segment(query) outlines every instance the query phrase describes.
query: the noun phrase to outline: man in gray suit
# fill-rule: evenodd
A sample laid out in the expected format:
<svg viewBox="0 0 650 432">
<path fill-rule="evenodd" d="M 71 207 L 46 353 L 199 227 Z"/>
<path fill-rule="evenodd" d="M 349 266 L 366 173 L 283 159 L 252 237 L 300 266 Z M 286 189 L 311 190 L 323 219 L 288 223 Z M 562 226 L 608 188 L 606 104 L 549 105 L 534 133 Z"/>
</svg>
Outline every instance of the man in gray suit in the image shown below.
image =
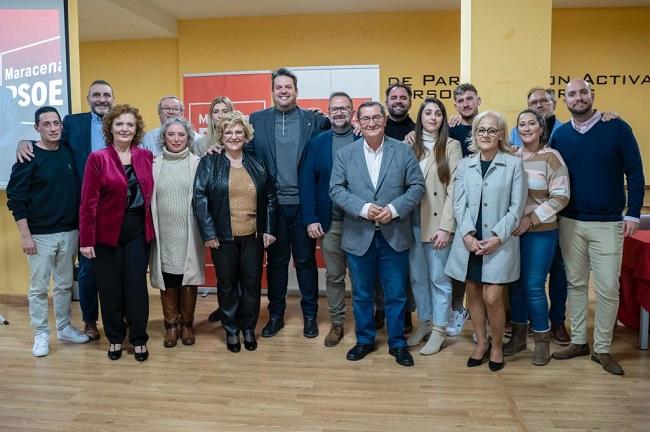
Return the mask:
<svg viewBox="0 0 650 432">
<path fill-rule="evenodd" d="M 403 329 L 403 320 L 406 298 L 406 286 L 408 274 L 408 253 L 413 240 L 411 221 L 411 213 L 420 201 L 425 191 L 424 179 L 414 154 L 406 144 L 385 136 L 386 115 L 383 105 L 374 101 L 367 101 L 360 105 L 356 115 L 364 137 L 336 152 L 330 183 L 330 197 L 345 213 L 342 232 L 342 248 L 346 251 L 353 288 L 353 310 L 357 343 L 347 354 L 347 359 L 351 361 L 360 360 L 375 349 L 376 331 L 373 318 L 375 281 L 379 276 L 384 294 L 388 335 L 389 353 L 395 357 L 397 363 L 404 366 L 411 366 L 415 363 L 406 346 Z"/>
<path fill-rule="evenodd" d="M 268 248 L 267 274 L 269 321 L 260 333 L 264 337 L 272 337 L 283 328 L 288 279 L 288 269 L 291 255 L 294 260 L 299 288 L 302 296 L 301 304 L 304 320 L 304 337 L 312 338 L 318 335 L 317 317 L 318 301 L 318 276 L 315 258 L 316 240 L 308 236 L 301 212 L 298 185 L 298 168 L 302 162 L 309 140 L 320 133 L 327 122 L 326 118 L 314 112 L 301 109 L 296 104 L 298 92 L 296 75 L 286 68 L 280 68 L 272 73 L 272 92 L 274 107 L 250 114 L 250 121 L 255 130 L 254 140 L 248 145 L 253 148 L 255 154 L 265 165 L 274 182 L 278 200 L 278 218 L 276 242 Z"/>
</svg>

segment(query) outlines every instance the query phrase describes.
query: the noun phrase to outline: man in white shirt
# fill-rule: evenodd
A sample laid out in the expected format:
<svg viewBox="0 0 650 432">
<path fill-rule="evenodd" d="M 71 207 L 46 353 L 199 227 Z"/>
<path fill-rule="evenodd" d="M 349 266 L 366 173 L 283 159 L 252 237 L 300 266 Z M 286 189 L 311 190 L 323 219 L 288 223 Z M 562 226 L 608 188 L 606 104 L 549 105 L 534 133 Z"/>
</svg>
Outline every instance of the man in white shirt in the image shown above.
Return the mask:
<svg viewBox="0 0 650 432">
<path fill-rule="evenodd" d="M 406 300 L 406 286 L 408 275 L 408 253 L 413 241 L 411 214 L 424 195 L 424 180 L 416 158 L 409 146 L 404 143 L 385 136 L 386 115 L 383 105 L 374 101 L 367 101 L 360 105 L 357 115 L 363 137 L 338 151 L 335 157 L 330 184 L 330 198 L 345 212 L 342 231 L 342 247 L 347 256 L 354 291 L 353 306 L 357 344 L 346 354 L 349 361 L 361 360 L 375 349 L 376 330 L 373 317 L 375 280 L 379 277 L 384 292 L 389 352 L 401 366 L 413 366 L 413 359 L 407 349 L 403 329 L 403 319 Z"/>
<path fill-rule="evenodd" d="M 161 98 L 158 104 L 158 112 L 161 126 L 169 119 L 175 117 L 183 117 L 184 113 L 184 105 L 176 95 L 168 95 Z M 163 143 L 159 142 L 160 130 L 160 126 L 146 133 L 140 145 L 140 147 L 150 150 L 153 154 L 155 158 L 162 153 Z M 202 136 L 194 131 L 194 140 L 197 140 Z"/>
</svg>

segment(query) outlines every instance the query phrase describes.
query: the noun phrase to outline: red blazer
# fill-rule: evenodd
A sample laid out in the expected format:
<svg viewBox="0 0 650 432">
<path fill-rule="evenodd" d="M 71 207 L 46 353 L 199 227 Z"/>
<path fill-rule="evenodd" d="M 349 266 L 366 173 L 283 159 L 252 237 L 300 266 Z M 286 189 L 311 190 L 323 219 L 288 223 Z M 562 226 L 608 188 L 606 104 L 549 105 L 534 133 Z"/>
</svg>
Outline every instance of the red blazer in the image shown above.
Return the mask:
<svg viewBox="0 0 650 432">
<path fill-rule="evenodd" d="M 114 247 L 118 245 L 119 237 L 126 209 L 127 191 L 127 179 L 124 168 L 114 147 L 110 146 L 90 154 L 85 167 L 82 186 L 79 225 L 80 237 L 79 242 L 81 247 L 88 247 L 100 244 Z M 132 146 L 131 153 L 131 162 L 143 194 L 145 210 L 145 235 L 147 242 L 154 238 L 154 230 L 150 205 L 153 192 L 153 181 L 152 168 L 153 154 L 148 150 Z"/>
</svg>

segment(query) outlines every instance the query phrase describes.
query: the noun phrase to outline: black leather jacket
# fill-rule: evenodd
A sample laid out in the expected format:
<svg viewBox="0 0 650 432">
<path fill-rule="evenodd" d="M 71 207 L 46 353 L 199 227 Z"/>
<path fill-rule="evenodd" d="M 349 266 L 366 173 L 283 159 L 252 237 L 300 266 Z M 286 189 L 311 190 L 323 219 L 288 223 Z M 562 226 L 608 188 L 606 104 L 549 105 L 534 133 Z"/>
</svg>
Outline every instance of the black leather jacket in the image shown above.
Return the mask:
<svg viewBox="0 0 650 432">
<path fill-rule="evenodd" d="M 231 225 L 229 194 L 229 183 L 230 161 L 223 151 L 222 153 L 208 155 L 202 158 L 198 166 L 194 182 L 193 203 L 194 211 L 200 232 L 204 241 L 215 239 L 222 241 L 233 240 Z M 261 161 L 255 158 L 252 154 L 245 152 L 242 163 L 255 185 L 257 200 L 256 220 L 257 224 L 257 235 L 261 236 L 264 233 L 275 235 L 277 219 L 277 200 L 272 180 Z"/>
</svg>

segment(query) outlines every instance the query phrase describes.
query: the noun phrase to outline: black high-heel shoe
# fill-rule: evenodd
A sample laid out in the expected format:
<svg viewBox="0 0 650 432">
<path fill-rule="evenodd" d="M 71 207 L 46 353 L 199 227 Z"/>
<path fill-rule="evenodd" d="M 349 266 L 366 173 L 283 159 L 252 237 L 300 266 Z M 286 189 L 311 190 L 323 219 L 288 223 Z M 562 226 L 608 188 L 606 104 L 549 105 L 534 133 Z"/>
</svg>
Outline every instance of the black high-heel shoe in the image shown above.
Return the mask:
<svg viewBox="0 0 650 432">
<path fill-rule="evenodd" d="M 109 347 L 108 352 L 107 354 L 109 359 L 114 361 L 120 359 L 122 354 L 122 351 L 121 344 L 110 344 Z M 116 345 L 120 345 L 120 349 L 118 350 L 111 350 L 110 348 L 115 346 Z"/>
<path fill-rule="evenodd" d="M 505 354 L 504 356 L 504 360 L 501 362 L 494 362 L 490 360 L 489 359 L 488 366 L 491 372 L 496 372 L 504 368 L 505 364 Z"/>
<path fill-rule="evenodd" d="M 257 344 L 254 330 L 252 329 L 247 329 L 243 331 L 244 337 L 244 345 L 245 349 L 249 351 L 253 351 L 257 349 Z"/>
<path fill-rule="evenodd" d="M 235 353 L 240 352 L 241 348 L 240 338 L 239 337 L 239 333 L 231 335 L 227 335 L 226 340 L 227 349 L 231 352 Z"/>
<path fill-rule="evenodd" d="M 487 349 L 483 355 L 481 359 L 477 359 L 473 358 L 470 356 L 467 361 L 467 367 L 476 367 L 481 365 L 490 360 L 489 359 L 489 358 L 491 350 L 491 344 L 489 344 Z"/>
<path fill-rule="evenodd" d="M 139 352 L 135 351 L 135 345 L 134 347 L 134 356 L 135 360 L 139 362 L 143 362 L 147 360 L 149 356 L 149 354 L 148 350 Z M 147 349 L 146 345 L 139 345 L 145 349 Z"/>
</svg>

